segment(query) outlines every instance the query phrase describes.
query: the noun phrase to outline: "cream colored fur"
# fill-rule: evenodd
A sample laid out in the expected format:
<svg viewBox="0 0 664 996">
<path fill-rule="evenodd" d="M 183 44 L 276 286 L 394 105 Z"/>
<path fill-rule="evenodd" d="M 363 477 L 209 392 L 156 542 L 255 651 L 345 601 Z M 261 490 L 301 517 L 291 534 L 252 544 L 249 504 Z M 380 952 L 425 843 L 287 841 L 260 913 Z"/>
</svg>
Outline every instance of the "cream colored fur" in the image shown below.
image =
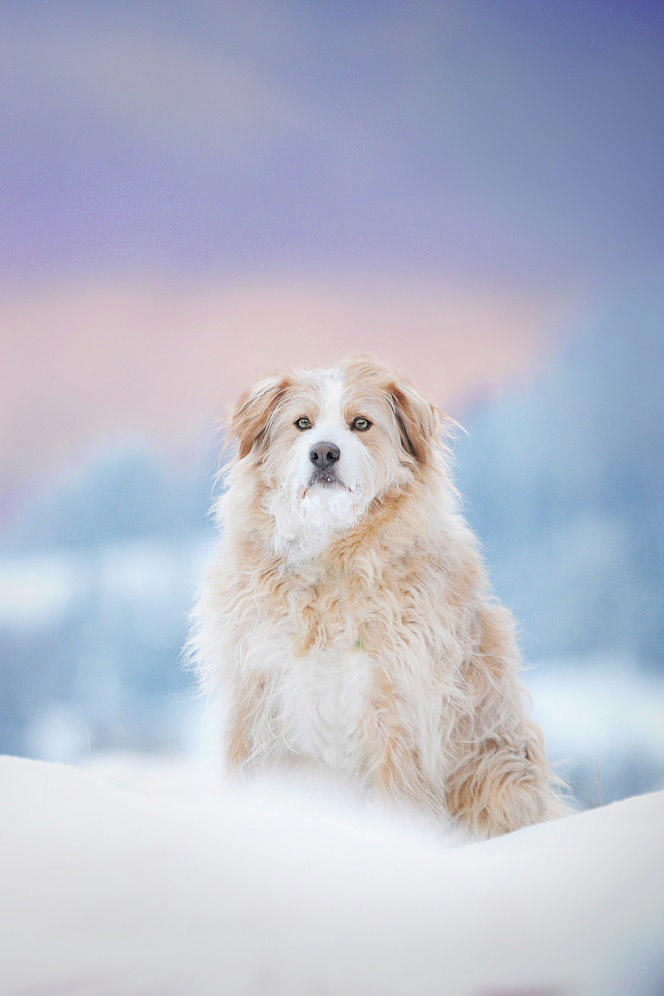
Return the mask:
<svg viewBox="0 0 664 996">
<path fill-rule="evenodd" d="M 239 448 L 217 511 L 222 534 L 218 556 L 195 609 L 190 652 L 205 689 L 217 693 L 225 709 L 224 739 L 227 759 L 234 768 L 293 761 L 323 766 L 363 789 L 456 821 L 476 836 L 494 835 L 564 813 L 545 754 L 540 730 L 526 715 L 512 615 L 493 598 L 475 538 L 460 513 L 442 440 L 443 418 L 412 386 L 368 358 L 356 358 L 331 371 L 299 372 L 261 382 L 236 408 L 229 428 Z M 323 439 L 339 446 L 338 486 L 311 484 L 310 446 Z M 358 415 L 372 422 L 367 432 L 353 428 Z M 302 432 L 296 424 L 303 415 L 312 426 Z"/>
</svg>

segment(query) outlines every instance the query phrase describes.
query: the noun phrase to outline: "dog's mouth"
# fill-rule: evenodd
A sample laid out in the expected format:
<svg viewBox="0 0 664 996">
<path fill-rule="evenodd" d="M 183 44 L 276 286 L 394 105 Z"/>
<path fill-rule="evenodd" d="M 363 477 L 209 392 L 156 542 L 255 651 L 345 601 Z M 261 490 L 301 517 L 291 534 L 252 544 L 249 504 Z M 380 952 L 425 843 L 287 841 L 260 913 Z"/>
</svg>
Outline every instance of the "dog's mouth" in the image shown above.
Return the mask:
<svg viewBox="0 0 664 996">
<path fill-rule="evenodd" d="M 346 490 L 350 490 L 338 476 L 334 469 L 330 468 L 315 470 L 311 477 L 302 497 L 305 497 L 308 491 L 312 488 L 318 486 L 327 489 L 341 488 Z"/>
<path fill-rule="evenodd" d="M 333 469 L 322 469 L 314 471 L 309 482 L 309 487 L 319 484 L 324 487 L 333 487 L 344 486 L 336 473 Z"/>
</svg>

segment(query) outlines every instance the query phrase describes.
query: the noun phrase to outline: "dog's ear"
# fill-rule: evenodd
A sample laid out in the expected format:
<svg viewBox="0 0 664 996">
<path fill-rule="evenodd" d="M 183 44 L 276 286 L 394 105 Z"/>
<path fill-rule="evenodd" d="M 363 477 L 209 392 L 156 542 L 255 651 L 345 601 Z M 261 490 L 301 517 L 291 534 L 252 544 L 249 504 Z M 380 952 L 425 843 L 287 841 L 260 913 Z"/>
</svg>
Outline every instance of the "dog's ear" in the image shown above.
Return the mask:
<svg viewBox="0 0 664 996">
<path fill-rule="evenodd" d="M 269 428 L 270 420 L 274 413 L 279 402 L 284 395 L 290 383 L 289 377 L 271 377 L 261 381 L 241 397 L 230 418 L 230 436 L 237 441 L 239 459 L 245 458 L 252 450 L 260 451 L 264 446 Z"/>
<path fill-rule="evenodd" d="M 432 455 L 432 451 L 442 434 L 443 417 L 437 408 L 424 399 L 408 380 L 396 375 L 383 365 L 367 355 L 359 355 L 350 358 L 343 364 L 348 374 L 359 382 L 374 387 L 385 392 L 398 428 L 401 444 L 406 454 L 418 464 L 426 464 Z"/>
<path fill-rule="evenodd" d="M 405 451 L 421 465 L 428 462 L 432 449 L 440 433 L 441 425 L 441 416 L 435 406 L 425 400 L 409 382 L 400 378 L 393 378 L 388 386 L 389 399 L 399 430 L 402 445 Z"/>
</svg>

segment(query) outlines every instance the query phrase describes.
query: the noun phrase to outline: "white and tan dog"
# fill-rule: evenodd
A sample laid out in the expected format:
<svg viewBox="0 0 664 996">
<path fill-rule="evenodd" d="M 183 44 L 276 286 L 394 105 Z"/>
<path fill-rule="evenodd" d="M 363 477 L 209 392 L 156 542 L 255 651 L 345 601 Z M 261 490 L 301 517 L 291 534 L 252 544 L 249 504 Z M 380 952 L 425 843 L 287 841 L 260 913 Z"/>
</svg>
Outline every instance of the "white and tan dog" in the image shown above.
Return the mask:
<svg viewBox="0 0 664 996">
<path fill-rule="evenodd" d="M 518 674 L 520 661 L 511 614 L 493 599 L 476 540 L 461 515 L 441 438 L 445 420 L 411 385 L 368 358 L 360 356 L 330 370 L 298 372 L 262 381 L 237 405 L 229 427 L 239 452 L 229 471 L 229 487 L 217 506 L 222 535 L 217 561 L 208 578 L 195 611 L 190 652 L 205 688 L 219 691 L 227 706 L 226 753 L 232 767 L 295 760 L 321 765 L 369 789 L 456 821 L 476 835 L 496 834 L 563 814 L 538 727 L 526 717 Z"/>
</svg>

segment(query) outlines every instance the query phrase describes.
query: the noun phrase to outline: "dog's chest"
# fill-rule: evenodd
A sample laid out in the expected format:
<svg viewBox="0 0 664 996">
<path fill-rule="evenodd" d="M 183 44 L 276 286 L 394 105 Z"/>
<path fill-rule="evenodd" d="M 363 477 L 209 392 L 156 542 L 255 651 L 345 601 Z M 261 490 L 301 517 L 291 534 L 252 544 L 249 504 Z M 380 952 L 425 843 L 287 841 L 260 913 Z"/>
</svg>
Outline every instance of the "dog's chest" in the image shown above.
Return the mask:
<svg viewBox="0 0 664 996">
<path fill-rule="evenodd" d="M 301 657 L 291 657 L 281 662 L 275 675 L 276 705 L 285 746 L 295 753 L 321 762 L 335 770 L 348 770 L 355 767 L 359 757 L 361 730 L 368 706 L 373 677 L 371 658 L 358 647 L 346 651 L 319 649 Z"/>
<path fill-rule="evenodd" d="M 340 576 L 331 578 L 301 578 L 288 585 L 286 603 L 267 605 L 261 630 L 266 640 L 260 657 L 262 666 L 270 673 L 271 709 L 279 739 L 287 752 L 317 760 L 335 770 L 351 770 L 358 766 L 361 750 L 362 727 L 368 712 L 370 696 L 375 678 L 373 658 L 362 649 L 362 633 L 369 610 L 367 596 L 357 591 L 352 578 Z"/>
</svg>

